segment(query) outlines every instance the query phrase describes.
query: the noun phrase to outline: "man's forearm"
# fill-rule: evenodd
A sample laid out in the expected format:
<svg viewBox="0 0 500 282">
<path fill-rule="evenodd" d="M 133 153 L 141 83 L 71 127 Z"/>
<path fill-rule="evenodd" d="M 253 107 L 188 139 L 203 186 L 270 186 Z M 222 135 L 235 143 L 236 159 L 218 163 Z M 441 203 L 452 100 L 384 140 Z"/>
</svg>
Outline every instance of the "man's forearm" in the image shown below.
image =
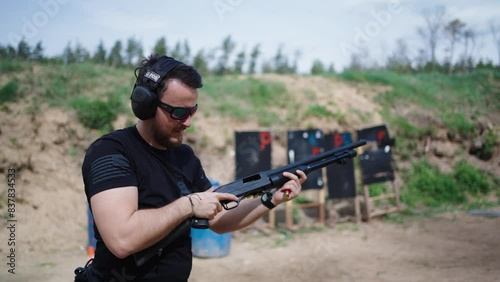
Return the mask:
<svg viewBox="0 0 500 282">
<path fill-rule="evenodd" d="M 270 210 L 262 204 L 260 198 L 255 198 L 253 199 L 248 199 L 241 201 L 239 206 L 233 210 L 225 211 L 221 212 L 215 219 L 210 222 L 210 229 L 220 234 L 235 231 L 250 225 L 256 221 Z"/>
</svg>

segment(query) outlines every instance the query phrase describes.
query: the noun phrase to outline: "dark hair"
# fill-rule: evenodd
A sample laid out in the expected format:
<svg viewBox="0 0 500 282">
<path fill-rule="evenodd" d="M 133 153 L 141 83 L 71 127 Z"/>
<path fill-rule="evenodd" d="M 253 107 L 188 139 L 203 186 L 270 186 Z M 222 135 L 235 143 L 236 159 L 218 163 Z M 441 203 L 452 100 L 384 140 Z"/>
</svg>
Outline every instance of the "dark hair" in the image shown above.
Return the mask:
<svg viewBox="0 0 500 282">
<path fill-rule="evenodd" d="M 197 89 L 203 87 L 202 79 L 198 71 L 191 66 L 183 64 L 181 64 L 170 71 L 163 79 L 158 85 L 157 89 L 155 91 L 159 98 L 163 92 L 166 88 L 165 82 L 171 79 L 177 79 L 186 85 L 192 88 Z M 145 74 L 147 69 L 151 69 L 163 56 L 158 54 L 151 54 L 148 58 L 144 58 L 141 62 L 139 68 L 139 72 L 137 81 L 140 82 Z"/>
</svg>

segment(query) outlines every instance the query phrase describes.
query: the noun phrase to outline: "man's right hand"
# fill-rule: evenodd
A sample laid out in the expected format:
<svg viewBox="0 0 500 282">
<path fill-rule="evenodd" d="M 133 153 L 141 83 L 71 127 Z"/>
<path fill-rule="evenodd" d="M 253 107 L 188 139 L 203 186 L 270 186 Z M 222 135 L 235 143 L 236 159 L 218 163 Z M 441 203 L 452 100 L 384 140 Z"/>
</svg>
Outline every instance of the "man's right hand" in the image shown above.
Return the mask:
<svg viewBox="0 0 500 282">
<path fill-rule="evenodd" d="M 227 201 L 237 201 L 237 197 L 235 195 L 227 193 L 215 193 L 210 190 L 205 192 L 195 193 L 188 195 L 191 200 L 193 204 L 194 217 L 201 218 L 212 220 L 217 214 L 223 210 L 223 208 L 220 202 L 224 200 Z"/>
</svg>

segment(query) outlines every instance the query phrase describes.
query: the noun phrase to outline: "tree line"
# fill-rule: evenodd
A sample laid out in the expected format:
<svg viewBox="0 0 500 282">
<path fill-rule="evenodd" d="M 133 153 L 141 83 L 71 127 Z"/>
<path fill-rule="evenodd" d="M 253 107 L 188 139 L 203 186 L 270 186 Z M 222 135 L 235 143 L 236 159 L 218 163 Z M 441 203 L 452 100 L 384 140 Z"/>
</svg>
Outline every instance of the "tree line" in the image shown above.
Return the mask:
<svg viewBox="0 0 500 282">
<path fill-rule="evenodd" d="M 396 48 L 388 57 L 385 63 L 381 65 L 366 63 L 369 56 L 367 49 L 352 53 L 346 70 L 388 70 L 400 73 L 433 72 L 439 72 L 448 74 L 469 72 L 476 69 L 500 69 L 500 64 L 495 66 L 491 59 L 476 59 L 479 48 L 478 43 L 478 32 L 457 18 L 449 20 L 445 8 L 440 7 L 423 12 L 424 25 L 417 29 L 417 33 L 422 41 L 422 47 L 417 50 L 417 55 L 412 57 L 408 44 L 402 39 L 396 40 Z M 233 74 L 251 74 L 259 72 L 265 73 L 296 74 L 298 61 L 301 55 L 300 50 L 295 51 L 292 56 L 285 54 L 283 44 L 279 46 L 274 56 L 269 59 L 261 59 L 262 52 L 258 43 L 247 53 L 244 49 L 236 50 L 237 45 L 230 35 L 225 37 L 219 46 L 211 49 L 201 49 L 194 54 L 187 40 L 177 42 L 172 46 L 168 46 L 166 37 L 162 36 L 155 42 L 152 53 L 165 54 L 192 65 L 203 75 L 212 74 L 220 75 Z M 102 39 L 93 52 L 86 49 L 78 42 L 74 44 L 68 43 L 60 56 L 49 58 L 44 56 L 42 42 L 38 42 L 35 46 L 31 46 L 23 39 L 19 42 L 17 47 L 0 45 L 0 58 L 37 61 L 42 62 L 55 62 L 67 64 L 90 62 L 117 67 L 125 67 L 136 66 L 144 56 L 144 49 L 141 42 L 132 36 L 125 41 L 117 40 L 112 46 L 110 50 L 106 50 Z M 322 74 L 335 73 L 333 63 L 327 64 L 317 58 L 312 63 L 310 74 Z M 500 23 L 496 23 L 492 20 L 489 26 L 491 35 L 498 52 L 498 59 L 500 63 Z M 444 58 L 438 58 L 439 50 L 443 50 Z"/>
<path fill-rule="evenodd" d="M 102 39 L 92 54 L 78 42 L 74 44 L 68 43 L 60 56 L 48 57 L 43 55 L 44 48 L 41 40 L 34 47 L 29 45 L 24 38 L 19 42 L 17 47 L 9 45 L 5 46 L 0 45 L 0 59 L 14 59 L 41 62 L 50 62 L 68 64 L 88 62 L 116 67 L 129 67 L 138 65 L 145 55 L 144 49 L 141 42 L 132 36 L 124 42 L 117 40 L 112 46 L 110 50 L 106 50 Z M 259 44 L 255 45 L 248 55 L 244 50 L 236 51 L 236 43 L 231 36 L 226 36 L 220 46 L 208 50 L 202 49 L 193 54 L 187 40 L 177 42 L 174 46 L 168 46 L 166 38 L 162 37 L 155 42 L 152 53 L 157 54 L 166 54 L 193 66 L 203 75 L 210 74 L 223 75 L 230 74 L 257 73 L 258 60 L 262 53 Z M 297 64 L 300 54 L 297 50 L 292 61 L 283 51 L 283 46 L 279 46 L 275 56 L 269 60 L 262 63 L 260 71 L 266 73 L 293 74 L 297 73 Z"/>
<path fill-rule="evenodd" d="M 411 50 L 404 39 L 397 39 L 394 51 L 388 57 L 384 65 L 380 66 L 364 63 L 369 55 L 366 49 L 352 53 L 348 69 L 360 70 L 365 69 L 384 69 L 402 73 L 429 72 L 437 72 L 449 74 L 458 73 L 466 73 L 478 69 L 500 69 L 500 23 L 494 19 L 490 20 L 488 26 L 489 32 L 475 30 L 458 18 L 450 17 L 445 7 L 439 6 L 421 12 L 424 20 L 424 25 L 417 28 L 418 37 L 421 41 L 421 47 L 416 50 Z M 490 34 L 498 54 L 498 63 L 496 67 L 490 58 L 478 58 L 482 46 L 478 38 L 489 34 Z M 410 55 L 411 51 L 416 55 Z M 442 54 L 440 59 L 438 53 Z"/>
</svg>

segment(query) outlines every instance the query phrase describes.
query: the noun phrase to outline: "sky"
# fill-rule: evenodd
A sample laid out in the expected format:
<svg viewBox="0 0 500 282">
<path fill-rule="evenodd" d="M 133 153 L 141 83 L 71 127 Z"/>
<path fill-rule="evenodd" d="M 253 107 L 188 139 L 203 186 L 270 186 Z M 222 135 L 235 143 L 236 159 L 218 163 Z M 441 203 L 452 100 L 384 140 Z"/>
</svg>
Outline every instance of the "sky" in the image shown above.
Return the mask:
<svg viewBox="0 0 500 282">
<path fill-rule="evenodd" d="M 157 40 L 162 37 L 166 37 L 168 47 L 172 48 L 176 42 L 188 40 L 192 55 L 202 49 L 208 51 L 221 46 L 224 38 L 230 36 L 236 44 L 235 54 L 244 50 L 248 55 L 256 44 L 260 44 L 261 60 L 270 60 L 280 46 L 290 60 L 298 53 L 298 70 L 302 73 L 309 72 L 314 60 L 318 59 L 327 65 L 333 64 L 339 72 L 349 64 L 352 53 L 364 52 L 369 56 L 362 58 L 366 64 L 383 64 L 395 49 L 396 41 L 403 38 L 408 44 L 410 57 L 415 58 L 424 44 L 417 32 L 418 27 L 425 27 L 423 12 L 441 6 L 445 7 L 448 21 L 457 18 L 478 33 L 474 54 L 476 58 L 487 58 L 498 64 L 498 53 L 489 29 L 490 21 L 495 20 L 500 27 L 500 0 L 478 0 L 474 1 L 458 0 L 443 0 L 429 1 L 407 0 L 394 1 L 386 0 L 353 0 L 349 1 L 303 0 L 274 1 L 258 0 L 162 0 L 123 1 L 113 0 L 106 1 L 88 0 L 5 0 L 0 11 L 0 44 L 16 46 L 23 37 L 32 47 L 41 40 L 46 56 L 61 55 L 68 42 L 79 43 L 92 54 L 102 39 L 108 51 L 118 39 L 125 43 L 128 38 L 133 37 L 141 42 L 146 55 L 150 53 Z M 443 59 L 445 47 L 444 43 L 437 48 Z"/>
</svg>

